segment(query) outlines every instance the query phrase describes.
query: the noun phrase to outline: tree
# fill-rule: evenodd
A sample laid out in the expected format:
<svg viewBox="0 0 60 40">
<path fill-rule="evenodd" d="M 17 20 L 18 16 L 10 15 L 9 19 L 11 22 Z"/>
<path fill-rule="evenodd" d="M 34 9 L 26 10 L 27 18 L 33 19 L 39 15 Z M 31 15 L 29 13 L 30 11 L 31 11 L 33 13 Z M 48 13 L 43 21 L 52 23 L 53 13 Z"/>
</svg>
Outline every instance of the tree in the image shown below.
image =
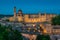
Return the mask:
<svg viewBox="0 0 60 40">
<path fill-rule="evenodd" d="M 9 19 L 4 20 L 8 22 L 9 22 Z"/>
<path fill-rule="evenodd" d="M 51 23 L 52 21 L 52 25 L 60 25 L 60 15 L 57 16 L 52 18 Z"/>
<path fill-rule="evenodd" d="M 5 30 L 5 26 L 4 28 L 0 23 L 0 40 L 3 40 L 3 34 Z"/>
<path fill-rule="evenodd" d="M 49 35 L 37 35 L 37 36 L 36 40 L 50 40 L 50 39 Z"/>
<path fill-rule="evenodd" d="M 23 40 L 22 35 L 20 34 L 21 33 L 16 30 L 12 31 L 5 30 L 4 34 L 3 35 L 3 40 Z"/>
<path fill-rule="evenodd" d="M 12 30 L 12 27 L 11 26 L 5 27 L 7 26 L 1 26 L 0 24 L 0 40 L 23 40 L 22 36 L 20 32 L 16 30 Z"/>
</svg>

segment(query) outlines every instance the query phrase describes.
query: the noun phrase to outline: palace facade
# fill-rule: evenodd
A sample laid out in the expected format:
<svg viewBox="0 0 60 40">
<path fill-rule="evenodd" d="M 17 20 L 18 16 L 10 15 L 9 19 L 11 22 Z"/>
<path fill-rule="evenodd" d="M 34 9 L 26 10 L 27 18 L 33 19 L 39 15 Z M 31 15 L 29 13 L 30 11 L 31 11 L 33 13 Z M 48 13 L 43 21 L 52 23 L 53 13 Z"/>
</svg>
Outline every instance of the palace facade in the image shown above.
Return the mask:
<svg viewBox="0 0 60 40">
<path fill-rule="evenodd" d="M 9 18 L 10 21 L 16 21 L 20 22 L 24 21 L 26 23 L 30 23 L 43 22 L 50 22 L 52 17 L 55 17 L 57 15 L 53 14 L 49 14 L 43 13 L 31 14 L 24 14 L 23 15 L 22 10 L 18 10 L 18 13 L 16 13 L 16 7 L 14 7 L 14 16 Z"/>
</svg>

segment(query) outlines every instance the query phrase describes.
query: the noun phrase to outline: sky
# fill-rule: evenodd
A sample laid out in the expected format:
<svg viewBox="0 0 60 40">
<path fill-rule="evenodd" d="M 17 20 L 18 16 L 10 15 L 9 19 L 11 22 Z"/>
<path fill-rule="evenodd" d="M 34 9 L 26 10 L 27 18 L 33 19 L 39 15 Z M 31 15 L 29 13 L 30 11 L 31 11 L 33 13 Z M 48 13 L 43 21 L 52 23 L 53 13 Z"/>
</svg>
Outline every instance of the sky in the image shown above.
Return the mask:
<svg viewBox="0 0 60 40">
<path fill-rule="evenodd" d="M 23 12 L 24 13 L 40 13 L 38 12 L 45 13 L 43 12 L 48 13 L 52 13 L 59 14 L 60 12 L 60 0 L 0 0 L 0 14 L 14 14 L 14 13 L 13 9 L 15 5 L 16 7 L 16 11 L 17 13 L 20 8 Z"/>
</svg>

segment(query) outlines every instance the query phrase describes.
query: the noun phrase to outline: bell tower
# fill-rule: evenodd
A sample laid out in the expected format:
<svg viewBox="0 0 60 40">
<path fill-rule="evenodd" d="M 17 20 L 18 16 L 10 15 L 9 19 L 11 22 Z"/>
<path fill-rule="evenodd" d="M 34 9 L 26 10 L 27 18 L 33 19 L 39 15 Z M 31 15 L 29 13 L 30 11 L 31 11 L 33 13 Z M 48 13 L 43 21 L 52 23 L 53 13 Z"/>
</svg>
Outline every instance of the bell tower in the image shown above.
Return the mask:
<svg viewBox="0 0 60 40">
<path fill-rule="evenodd" d="M 14 7 L 14 20 L 15 22 L 16 14 L 16 7 Z"/>
</svg>

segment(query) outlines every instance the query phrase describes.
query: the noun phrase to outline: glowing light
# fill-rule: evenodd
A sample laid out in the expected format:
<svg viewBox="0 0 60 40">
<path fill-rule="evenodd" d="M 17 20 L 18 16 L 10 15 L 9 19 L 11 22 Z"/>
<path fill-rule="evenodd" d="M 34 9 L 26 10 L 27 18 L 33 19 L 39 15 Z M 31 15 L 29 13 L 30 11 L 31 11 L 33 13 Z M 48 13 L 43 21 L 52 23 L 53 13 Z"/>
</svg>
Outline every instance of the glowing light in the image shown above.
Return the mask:
<svg viewBox="0 0 60 40">
<path fill-rule="evenodd" d="M 44 33 L 48 33 L 47 32 L 44 28 Z"/>
<path fill-rule="evenodd" d="M 40 32 L 40 30 L 37 31 Z"/>
<path fill-rule="evenodd" d="M 35 26 L 37 25 L 33 25 L 33 27 Z"/>
</svg>

